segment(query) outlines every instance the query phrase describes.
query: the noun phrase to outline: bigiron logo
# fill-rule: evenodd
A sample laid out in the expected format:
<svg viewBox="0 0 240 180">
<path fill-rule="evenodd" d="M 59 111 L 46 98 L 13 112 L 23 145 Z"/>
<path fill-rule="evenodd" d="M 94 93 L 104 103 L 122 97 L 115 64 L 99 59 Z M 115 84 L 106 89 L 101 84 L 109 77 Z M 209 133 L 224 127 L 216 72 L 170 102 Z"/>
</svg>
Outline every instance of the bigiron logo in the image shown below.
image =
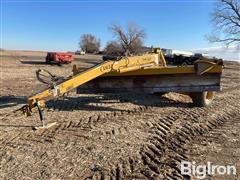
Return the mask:
<svg viewBox="0 0 240 180">
<path fill-rule="evenodd" d="M 196 176 L 197 179 L 203 179 L 208 175 L 214 176 L 215 175 L 236 175 L 236 167 L 233 165 L 213 165 L 213 163 L 209 162 L 208 161 L 206 165 L 196 165 L 196 163 L 195 161 L 191 162 L 186 161 L 182 161 L 181 164 L 181 174 L 183 175 L 187 175 L 192 176 L 190 175 Z"/>
</svg>

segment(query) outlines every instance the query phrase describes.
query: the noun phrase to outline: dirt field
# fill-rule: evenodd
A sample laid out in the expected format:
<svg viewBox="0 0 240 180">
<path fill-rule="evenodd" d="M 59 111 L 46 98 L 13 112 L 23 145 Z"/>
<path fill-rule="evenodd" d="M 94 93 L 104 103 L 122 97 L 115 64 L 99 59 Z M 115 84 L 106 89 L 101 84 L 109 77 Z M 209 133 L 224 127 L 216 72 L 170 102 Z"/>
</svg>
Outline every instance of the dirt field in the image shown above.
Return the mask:
<svg viewBox="0 0 240 180">
<path fill-rule="evenodd" d="M 240 64 L 235 62 L 226 62 L 222 82 L 223 91 L 217 94 L 211 107 L 199 108 L 193 106 L 190 98 L 187 96 L 170 93 L 163 96 L 135 94 L 81 95 L 71 92 L 67 97 L 49 101 L 44 115 L 48 123 L 57 122 L 57 125 L 49 129 L 40 131 L 33 131 L 31 127 L 39 125 L 39 120 L 37 112 L 30 117 L 25 117 L 19 114 L 10 112 L 24 104 L 27 97 L 45 86 L 38 82 L 35 77 L 35 71 L 39 68 L 44 68 L 55 74 L 63 76 L 71 74 L 72 65 L 57 66 L 44 64 L 45 52 L 27 52 L 9 51 L 2 53 L 0 64 L 1 75 L 0 90 L 0 179 L 165 179 L 190 179 L 195 177 L 183 177 L 180 173 L 180 164 L 181 160 L 195 161 L 200 164 L 209 161 L 219 165 L 234 164 L 237 168 L 237 176 L 207 177 L 217 179 L 240 179 L 240 85 Z M 99 55 L 76 56 L 75 64 L 80 64 L 83 68 L 90 67 L 102 61 Z"/>
</svg>

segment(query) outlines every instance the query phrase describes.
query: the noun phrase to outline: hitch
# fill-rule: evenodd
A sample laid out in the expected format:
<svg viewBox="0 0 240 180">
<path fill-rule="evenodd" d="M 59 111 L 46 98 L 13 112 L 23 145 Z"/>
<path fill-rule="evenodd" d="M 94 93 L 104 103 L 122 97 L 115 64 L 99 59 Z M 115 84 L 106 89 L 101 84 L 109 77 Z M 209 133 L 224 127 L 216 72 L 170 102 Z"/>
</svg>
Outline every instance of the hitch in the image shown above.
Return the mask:
<svg viewBox="0 0 240 180">
<path fill-rule="evenodd" d="M 32 111 L 31 110 L 31 109 L 27 103 L 26 105 L 25 105 L 20 108 L 16 110 L 16 112 L 19 111 L 21 111 L 23 115 L 27 116 L 31 116 Z"/>
<path fill-rule="evenodd" d="M 36 105 L 36 106 L 38 110 L 41 123 L 41 127 L 45 127 L 45 122 L 43 116 L 43 110 L 42 112 L 40 101 L 37 100 Z"/>
<path fill-rule="evenodd" d="M 41 124 L 40 127 L 45 127 L 45 121 L 43 115 L 43 110 L 40 108 L 42 107 L 46 106 L 45 105 L 43 101 L 36 100 L 35 104 L 34 102 L 34 107 L 30 107 L 30 106 L 31 105 L 27 104 L 16 110 L 17 111 L 21 111 L 23 115 L 24 114 L 26 116 L 31 116 L 32 114 L 32 110 L 37 108 L 38 111 Z"/>
</svg>

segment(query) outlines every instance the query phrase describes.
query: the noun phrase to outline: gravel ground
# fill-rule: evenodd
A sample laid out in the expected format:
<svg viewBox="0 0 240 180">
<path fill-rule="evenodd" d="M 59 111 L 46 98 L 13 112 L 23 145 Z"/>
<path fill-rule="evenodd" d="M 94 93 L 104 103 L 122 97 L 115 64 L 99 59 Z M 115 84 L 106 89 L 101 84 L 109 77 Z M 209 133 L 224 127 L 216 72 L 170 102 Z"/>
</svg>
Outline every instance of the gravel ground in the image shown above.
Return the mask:
<svg viewBox="0 0 240 180">
<path fill-rule="evenodd" d="M 223 91 L 217 94 L 211 107 L 199 108 L 193 106 L 188 96 L 170 93 L 163 96 L 135 94 L 123 94 L 95 95 L 91 94 L 81 95 L 71 92 L 67 97 L 47 102 L 48 107 L 44 113 L 48 123 L 57 122 L 56 126 L 46 130 L 33 131 L 32 127 L 39 124 L 37 112 L 30 117 L 25 117 L 17 113 L 10 113 L 25 103 L 26 97 L 44 87 L 35 79 L 35 69 L 44 68 L 58 75 L 66 76 L 71 73 L 72 65 L 57 66 L 44 64 L 45 52 L 36 53 L 13 51 L 2 53 L 0 67 L 1 71 L 0 94 L 0 179 L 164 179 L 194 179 L 194 176 L 184 177 L 180 174 L 180 164 L 181 160 L 195 161 L 200 164 L 210 160 L 216 164 L 230 163 L 237 166 L 237 175 L 233 177 L 207 177 L 218 179 L 230 178 L 239 179 L 240 165 L 239 159 L 240 155 L 239 131 L 240 127 L 239 120 L 240 99 L 239 92 L 240 65 L 235 62 L 226 62 L 222 80 Z M 100 62 L 101 56 L 87 55 L 76 57 L 75 63 L 80 65 L 84 68 L 90 67 Z"/>
</svg>

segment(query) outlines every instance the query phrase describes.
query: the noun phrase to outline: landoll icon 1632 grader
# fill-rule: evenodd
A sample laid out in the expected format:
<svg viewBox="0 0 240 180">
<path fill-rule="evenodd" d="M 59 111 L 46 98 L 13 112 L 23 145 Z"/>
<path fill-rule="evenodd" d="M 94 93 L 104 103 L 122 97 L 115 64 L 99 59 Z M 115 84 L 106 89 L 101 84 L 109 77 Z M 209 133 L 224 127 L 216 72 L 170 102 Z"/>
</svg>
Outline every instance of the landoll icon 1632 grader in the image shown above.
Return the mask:
<svg viewBox="0 0 240 180">
<path fill-rule="evenodd" d="M 160 93 L 173 92 L 178 92 L 188 94 L 192 97 L 193 103 L 197 106 L 206 106 L 210 105 L 213 99 L 215 91 L 220 91 L 220 80 L 223 68 L 223 61 L 220 59 L 201 57 L 193 62 L 193 64 L 186 64 L 181 66 L 173 65 L 167 65 L 165 58 L 160 48 L 157 48 L 141 56 L 122 57 L 117 60 L 108 60 L 87 70 L 83 70 L 75 65 L 73 67 L 73 75 L 66 77 L 58 77 L 45 70 L 39 69 L 37 72 L 37 78 L 42 82 L 48 84 L 47 88 L 29 97 L 26 105 L 19 109 L 22 112 L 27 115 L 31 115 L 31 111 L 38 110 L 39 112 L 42 127 L 46 126 L 42 115 L 42 111 L 45 106 L 45 101 L 55 97 L 61 96 L 70 91 L 76 88 L 78 93 L 87 93 L 128 92 Z M 50 77 L 48 81 L 43 78 L 47 75 Z"/>
</svg>

